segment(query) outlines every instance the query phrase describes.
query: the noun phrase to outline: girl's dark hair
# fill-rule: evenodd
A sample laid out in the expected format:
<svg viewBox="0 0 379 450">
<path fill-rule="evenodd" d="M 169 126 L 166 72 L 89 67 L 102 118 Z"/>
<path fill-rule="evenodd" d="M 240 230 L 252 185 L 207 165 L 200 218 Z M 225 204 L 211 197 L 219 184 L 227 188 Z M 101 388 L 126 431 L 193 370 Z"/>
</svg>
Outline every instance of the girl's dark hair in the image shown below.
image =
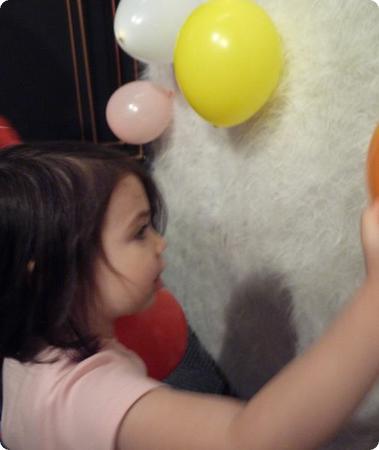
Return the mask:
<svg viewBox="0 0 379 450">
<path fill-rule="evenodd" d="M 161 197 L 152 179 L 139 163 L 132 161 L 123 151 L 88 143 L 59 142 L 51 143 L 18 145 L 0 152 L 0 358 L 11 357 L 23 362 L 40 362 L 35 358 L 39 352 L 49 345 L 69 350 L 73 360 L 80 361 L 97 352 L 100 347 L 99 337 L 90 333 L 89 314 L 92 305 L 91 296 L 94 287 L 93 270 L 95 258 L 102 254 L 101 239 L 101 230 L 104 217 L 112 192 L 120 179 L 128 174 L 136 175 L 144 186 L 151 207 L 153 227 L 162 232 L 166 222 L 166 211 Z"/>
</svg>

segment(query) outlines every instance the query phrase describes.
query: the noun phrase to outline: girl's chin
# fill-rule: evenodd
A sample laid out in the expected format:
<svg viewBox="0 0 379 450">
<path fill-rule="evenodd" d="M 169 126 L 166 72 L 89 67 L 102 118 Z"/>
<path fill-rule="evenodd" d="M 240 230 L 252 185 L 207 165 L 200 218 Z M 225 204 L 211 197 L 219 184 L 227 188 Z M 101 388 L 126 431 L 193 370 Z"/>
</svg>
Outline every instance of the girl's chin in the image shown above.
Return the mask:
<svg viewBox="0 0 379 450">
<path fill-rule="evenodd" d="M 150 307 L 154 303 L 155 297 L 155 290 L 150 296 L 143 306 L 141 310 L 140 310 L 141 312 L 144 311 Z"/>
<path fill-rule="evenodd" d="M 127 305 L 127 310 L 126 307 L 122 314 L 121 312 L 117 317 L 119 317 L 129 315 L 134 315 L 144 311 L 150 307 L 154 302 L 157 289 L 154 286 L 149 293 L 148 293 L 144 296 L 140 296 L 138 300 L 136 298 L 135 301 L 131 304 Z"/>
<path fill-rule="evenodd" d="M 131 315 L 138 314 L 148 309 L 154 303 L 155 297 L 155 291 L 156 290 L 152 291 L 150 295 L 148 295 L 144 301 L 142 301 L 137 305 L 135 305 L 135 307 L 132 312 L 130 311 L 125 315 Z"/>
</svg>

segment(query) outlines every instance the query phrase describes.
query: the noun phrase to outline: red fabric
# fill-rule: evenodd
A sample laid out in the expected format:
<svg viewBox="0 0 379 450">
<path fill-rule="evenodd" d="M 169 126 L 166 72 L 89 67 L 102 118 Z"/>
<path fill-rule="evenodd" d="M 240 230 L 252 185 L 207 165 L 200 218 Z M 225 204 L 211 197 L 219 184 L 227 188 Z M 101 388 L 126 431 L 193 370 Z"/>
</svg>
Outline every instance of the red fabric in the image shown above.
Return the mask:
<svg viewBox="0 0 379 450">
<path fill-rule="evenodd" d="M 115 321 L 115 334 L 118 340 L 129 349 L 132 350 L 140 356 L 146 364 L 149 376 L 156 379 L 161 380 L 165 378 L 172 372 L 182 359 L 185 353 L 187 347 L 188 333 L 188 325 L 183 310 L 175 298 L 166 288 L 163 287 L 157 290 L 154 303 L 147 310 L 132 316 L 125 316 Z"/>
<path fill-rule="evenodd" d="M 0 116 L 0 149 L 13 145 L 18 144 L 22 142 L 20 137 L 18 134 L 11 125 L 7 119 L 6 119 L 2 116 Z"/>
</svg>

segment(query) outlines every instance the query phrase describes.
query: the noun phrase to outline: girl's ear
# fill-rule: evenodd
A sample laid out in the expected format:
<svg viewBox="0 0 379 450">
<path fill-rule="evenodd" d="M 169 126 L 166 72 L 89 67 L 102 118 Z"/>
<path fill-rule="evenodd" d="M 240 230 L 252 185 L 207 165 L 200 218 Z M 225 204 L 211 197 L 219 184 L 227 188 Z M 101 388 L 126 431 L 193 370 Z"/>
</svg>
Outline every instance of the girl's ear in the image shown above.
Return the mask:
<svg viewBox="0 0 379 450">
<path fill-rule="evenodd" d="M 28 272 L 32 273 L 34 269 L 35 265 L 35 261 L 32 260 L 28 262 L 27 267 Z"/>
</svg>

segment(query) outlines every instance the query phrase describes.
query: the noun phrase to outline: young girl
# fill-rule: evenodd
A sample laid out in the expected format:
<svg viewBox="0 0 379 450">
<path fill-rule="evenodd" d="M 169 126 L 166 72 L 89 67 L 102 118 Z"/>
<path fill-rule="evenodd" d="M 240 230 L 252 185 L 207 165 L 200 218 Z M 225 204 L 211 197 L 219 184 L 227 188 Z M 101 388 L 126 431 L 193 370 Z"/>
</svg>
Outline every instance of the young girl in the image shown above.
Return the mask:
<svg viewBox="0 0 379 450">
<path fill-rule="evenodd" d="M 39 145 L 21 145 L 0 152 L 0 354 L 3 359 L 3 395 L 2 438 L 5 446 L 11 450 L 272 450 L 300 450 L 315 449 L 333 436 L 351 415 L 379 375 L 379 204 L 368 207 L 362 219 L 362 241 L 366 259 L 367 275 L 358 291 L 323 337 L 304 354 L 293 361 L 247 403 L 230 398 L 179 391 L 147 377 L 143 361 L 115 341 L 112 323 L 119 316 L 137 312 L 149 307 L 156 284 L 164 268 L 163 254 L 166 244 L 160 233 L 164 225 L 164 210 L 158 192 L 149 176 L 121 152 L 89 144 L 60 143 Z"/>
</svg>

